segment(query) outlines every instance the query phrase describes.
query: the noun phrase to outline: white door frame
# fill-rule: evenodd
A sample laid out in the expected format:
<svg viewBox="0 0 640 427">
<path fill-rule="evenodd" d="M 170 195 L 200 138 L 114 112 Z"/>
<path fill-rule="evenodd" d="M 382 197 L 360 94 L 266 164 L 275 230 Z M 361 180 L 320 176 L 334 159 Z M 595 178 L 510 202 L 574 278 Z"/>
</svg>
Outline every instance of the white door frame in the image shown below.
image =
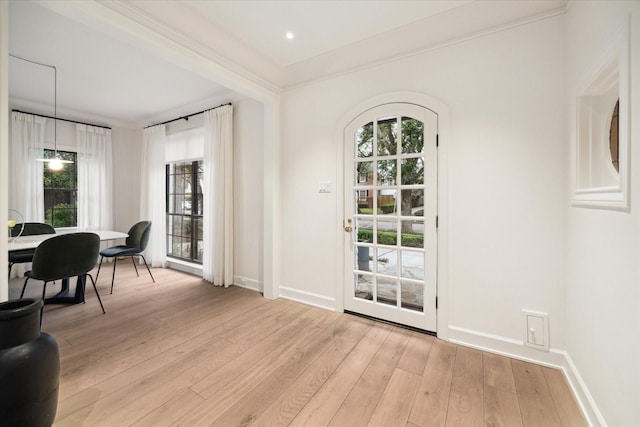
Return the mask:
<svg viewBox="0 0 640 427">
<path fill-rule="evenodd" d="M 438 230 L 437 293 L 438 298 L 437 323 L 437 337 L 448 340 L 449 297 L 448 286 L 448 217 L 448 177 L 447 157 L 449 137 L 449 122 L 450 118 L 448 106 L 436 98 L 417 92 L 393 92 L 374 97 L 359 104 L 346 113 L 339 122 L 335 133 L 336 149 L 338 172 L 336 189 L 340 192 L 336 196 L 337 213 L 336 232 L 337 249 L 336 254 L 336 311 L 344 312 L 344 286 L 351 286 L 351 283 L 345 285 L 344 270 L 345 265 L 343 228 L 344 212 L 344 156 L 344 131 L 351 121 L 367 110 L 386 104 L 395 103 L 408 103 L 417 105 L 433 111 L 438 115 L 438 137 L 439 141 L 438 156 L 438 213 L 439 219 Z"/>
</svg>

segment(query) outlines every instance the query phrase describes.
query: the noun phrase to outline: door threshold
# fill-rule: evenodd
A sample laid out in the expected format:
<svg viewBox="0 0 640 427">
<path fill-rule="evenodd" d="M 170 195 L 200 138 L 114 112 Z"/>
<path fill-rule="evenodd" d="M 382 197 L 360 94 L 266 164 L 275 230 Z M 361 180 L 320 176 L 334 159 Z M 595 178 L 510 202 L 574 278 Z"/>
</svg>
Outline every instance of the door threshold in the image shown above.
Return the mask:
<svg viewBox="0 0 640 427">
<path fill-rule="evenodd" d="M 343 310 L 345 314 L 353 315 L 355 316 L 364 318 L 378 322 L 383 323 L 416 332 L 421 333 L 432 336 L 437 337 L 437 333 L 435 332 L 426 330 L 411 326 L 382 319 L 347 310 Z"/>
</svg>

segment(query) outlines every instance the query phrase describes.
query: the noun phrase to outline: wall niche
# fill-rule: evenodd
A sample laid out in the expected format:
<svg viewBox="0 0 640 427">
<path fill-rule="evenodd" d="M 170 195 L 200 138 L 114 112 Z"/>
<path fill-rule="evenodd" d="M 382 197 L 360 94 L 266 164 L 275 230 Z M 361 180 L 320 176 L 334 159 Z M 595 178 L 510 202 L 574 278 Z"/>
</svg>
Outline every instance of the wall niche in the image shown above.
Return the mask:
<svg viewBox="0 0 640 427">
<path fill-rule="evenodd" d="M 597 70 L 591 74 L 576 100 L 576 170 L 575 189 L 572 202 L 575 206 L 628 210 L 629 142 L 629 32 L 627 23 L 619 33 L 600 62 L 593 69 Z"/>
</svg>

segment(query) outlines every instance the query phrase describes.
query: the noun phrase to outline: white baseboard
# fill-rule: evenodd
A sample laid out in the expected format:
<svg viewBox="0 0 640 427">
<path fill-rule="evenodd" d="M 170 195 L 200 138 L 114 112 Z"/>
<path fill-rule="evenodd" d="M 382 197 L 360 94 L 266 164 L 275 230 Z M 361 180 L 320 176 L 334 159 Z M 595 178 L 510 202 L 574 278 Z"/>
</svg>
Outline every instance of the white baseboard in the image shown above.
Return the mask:
<svg viewBox="0 0 640 427">
<path fill-rule="evenodd" d="M 564 365 L 562 368 L 569 385 L 573 392 L 590 426 L 599 427 L 607 427 L 607 424 L 595 401 L 592 396 L 568 353 L 563 352 L 565 356 Z"/>
<path fill-rule="evenodd" d="M 335 311 L 336 302 L 335 299 L 299 290 L 285 287 L 279 287 L 280 297 L 305 304 L 331 311 Z"/>
<path fill-rule="evenodd" d="M 525 346 L 522 341 L 481 332 L 455 326 L 449 326 L 449 342 L 493 353 L 528 362 L 559 369 L 562 371 L 582 412 L 591 427 L 606 427 L 607 425 L 587 387 L 570 357 L 565 351 L 553 349 L 547 352 L 538 350 Z"/>
<path fill-rule="evenodd" d="M 172 259 L 167 259 L 167 267 L 176 270 L 201 277 L 202 277 L 202 266 L 178 260 Z"/>
<path fill-rule="evenodd" d="M 254 279 L 247 278 L 247 277 L 235 275 L 233 280 L 234 286 L 236 286 L 259 292 L 262 292 L 262 287 L 259 281 Z"/>
</svg>

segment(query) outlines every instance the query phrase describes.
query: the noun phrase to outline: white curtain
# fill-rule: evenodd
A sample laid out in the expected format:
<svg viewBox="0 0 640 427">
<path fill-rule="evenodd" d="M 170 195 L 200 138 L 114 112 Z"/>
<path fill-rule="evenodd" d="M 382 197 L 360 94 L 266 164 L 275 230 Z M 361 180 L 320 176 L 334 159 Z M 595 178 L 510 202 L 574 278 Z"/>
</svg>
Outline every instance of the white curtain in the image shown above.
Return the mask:
<svg viewBox="0 0 640 427">
<path fill-rule="evenodd" d="M 112 191 L 113 187 L 112 172 L 112 155 L 111 130 L 97 127 L 78 124 L 76 128 L 77 144 L 77 181 L 78 196 L 77 201 L 77 224 L 78 230 L 113 230 L 113 202 Z"/>
<path fill-rule="evenodd" d="M 204 193 L 203 226 L 204 243 L 203 254 L 203 279 L 219 286 L 229 287 L 233 282 L 233 155 L 233 113 L 232 106 L 228 105 L 204 112 L 204 182 L 203 189 Z"/>
<path fill-rule="evenodd" d="M 165 167 L 165 156 L 166 134 L 165 125 L 158 125 L 153 127 L 144 129 L 143 134 L 143 147 L 141 167 L 141 203 L 140 220 L 148 220 L 152 221 L 149 243 L 145 252 L 145 257 L 150 265 L 154 267 L 166 267 L 166 234 Z"/>
<path fill-rule="evenodd" d="M 25 222 L 44 222 L 44 202 L 43 163 L 35 160 L 44 156 L 44 141 L 46 118 L 18 112 L 12 112 L 11 125 L 9 196 L 9 208 L 17 210 L 23 215 Z"/>
</svg>

